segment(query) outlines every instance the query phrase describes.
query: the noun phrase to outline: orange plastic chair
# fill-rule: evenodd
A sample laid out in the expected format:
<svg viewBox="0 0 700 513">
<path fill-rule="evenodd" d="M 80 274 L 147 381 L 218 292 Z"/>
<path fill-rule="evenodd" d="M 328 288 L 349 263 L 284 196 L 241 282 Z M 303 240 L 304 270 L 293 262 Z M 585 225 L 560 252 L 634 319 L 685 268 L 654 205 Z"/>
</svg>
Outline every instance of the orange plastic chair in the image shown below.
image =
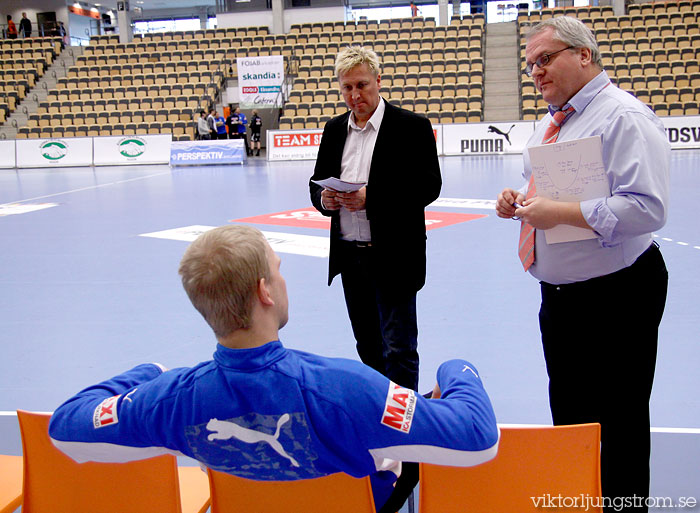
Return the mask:
<svg viewBox="0 0 700 513">
<path fill-rule="evenodd" d="M 23 513 L 92 513 L 99 511 L 126 513 L 204 513 L 210 504 L 207 476 L 197 467 L 178 467 L 176 457 L 168 455 L 127 463 L 88 463 L 78 464 L 54 447 L 48 435 L 50 414 L 29 412 L 18 410 L 24 457 Z"/>
<path fill-rule="evenodd" d="M 13 513 L 22 503 L 22 456 L 0 455 L 0 513 Z"/>
<path fill-rule="evenodd" d="M 498 512 L 539 513 L 555 507 L 558 513 L 583 511 L 589 505 L 588 512 L 601 512 L 600 451 L 600 425 L 596 423 L 566 426 L 528 427 L 502 427 L 498 455 L 492 460 L 481 465 L 465 468 L 420 464 L 419 513 L 491 513 Z M 578 508 L 572 508 L 574 498 L 579 501 Z"/>
<path fill-rule="evenodd" d="M 273 512 L 296 513 L 376 513 L 369 477 L 357 479 L 343 473 L 312 479 L 293 481 L 258 481 L 246 479 L 208 469 L 211 494 L 211 513 L 269 513 Z"/>
</svg>

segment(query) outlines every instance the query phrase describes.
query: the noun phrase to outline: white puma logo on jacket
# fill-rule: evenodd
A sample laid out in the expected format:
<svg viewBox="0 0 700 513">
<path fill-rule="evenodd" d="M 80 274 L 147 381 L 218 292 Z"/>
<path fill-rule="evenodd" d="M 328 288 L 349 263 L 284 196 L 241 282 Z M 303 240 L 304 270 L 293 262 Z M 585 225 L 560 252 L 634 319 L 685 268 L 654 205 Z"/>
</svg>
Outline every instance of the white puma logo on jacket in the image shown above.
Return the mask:
<svg viewBox="0 0 700 513">
<path fill-rule="evenodd" d="M 285 413 L 277 420 L 277 427 L 274 435 L 269 434 L 254 430 L 241 426 L 229 421 L 224 421 L 214 418 L 209 421 L 206 428 L 214 433 L 208 435 L 208 441 L 219 440 L 226 440 L 231 438 L 235 438 L 243 442 L 252 444 L 262 442 L 268 443 L 278 454 L 290 460 L 291 464 L 295 467 L 300 467 L 299 463 L 285 451 L 278 439 L 280 435 L 281 426 L 288 422 L 291 418 L 289 414 Z"/>
</svg>

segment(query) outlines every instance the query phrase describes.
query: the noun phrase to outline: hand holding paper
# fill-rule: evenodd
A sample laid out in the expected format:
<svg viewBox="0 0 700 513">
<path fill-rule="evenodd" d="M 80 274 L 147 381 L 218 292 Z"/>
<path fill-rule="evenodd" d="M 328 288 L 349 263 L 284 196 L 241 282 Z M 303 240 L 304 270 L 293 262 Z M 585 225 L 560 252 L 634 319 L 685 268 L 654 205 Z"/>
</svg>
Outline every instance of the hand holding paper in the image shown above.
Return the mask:
<svg viewBox="0 0 700 513">
<path fill-rule="evenodd" d="M 558 226 L 565 225 L 570 228 L 577 227 L 590 230 L 589 226 L 586 222 L 581 212 L 579 201 L 568 202 L 556 201 L 541 196 L 537 196 L 529 200 L 526 200 L 523 205 L 516 208 L 515 213 L 516 219 L 520 219 L 538 229 L 545 230 L 545 234 L 549 233 L 548 230 L 551 230 Z M 552 243 L 549 239 L 547 243 Z"/>
<path fill-rule="evenodd" d="M 331 177 L 323 180 L 310 180 L 314 183 L 328 190 L 345 193 L 357 191 L 361 188 L 367 184 L 364 182 L 349 182 L 338 179 L 338 178 Z"/>
<path fill-rule="evenodd" d="M 321 193 L 321 203 L 324 208 L 332 211 L 340 209 L 341 205 L 338 200 L 336 191 L 329 189 L 324 189 Z"/>
<path fill-rule="evenodd" d="M 347 193 L 338 193 L 337 196 L 339 203 L 340 201 L 341 206 L 352 212 L 365 209 L 366 203 L 366 187 L 363 187 L 356 191 Z"/>
<path fill-rule="evenodd" d="M 581 216 L 578 203 L 583 200 L 610 196 L 610 190 L 603 162 L 600 136 L 550 144 L 529 148 L 528 151 L 538 197 L 528 202 L 524 206 L 531 205 L 534 200 L 548 199 L 557 202 L 571 202 L 572 205 L 560 206 L 567 209 L 576 207 L 577 212 L 562 211 L 555 206 L 549 211 L 557 225 L 545 229 L 545 236 L 548 244 L 597 238 L 593 230 L 561 223 L 566 221 L 572 215 Z M 522 215 L 527 222 L 528 215 L 523 209 L 518 209 L 516 215 Z M 546 210 L 541 214 L 546 215 Z"/>
</svg>

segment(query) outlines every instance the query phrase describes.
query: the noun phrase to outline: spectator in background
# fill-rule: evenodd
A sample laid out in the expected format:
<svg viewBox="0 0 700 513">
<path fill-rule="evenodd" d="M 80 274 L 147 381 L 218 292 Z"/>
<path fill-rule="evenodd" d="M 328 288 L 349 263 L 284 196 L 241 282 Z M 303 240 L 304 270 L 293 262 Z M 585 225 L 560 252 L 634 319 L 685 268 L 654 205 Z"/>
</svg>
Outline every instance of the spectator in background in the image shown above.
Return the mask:
<svg viewBox="0 0 700 513">
<path fill-rule="evenodd" d="M 239 118 L 236 110 L 230 105 L 230 113 L 226 120 L 226 124 L 228 129 L 228 135 L 229 139 L 239 139 L 239 134 L 238 130 Z"/>
<path fill-rule="evenodd" d="M 242 138 L 244 140 L 245 148 L 247 156 L 251 156 L 252 153 L 250 149 L 248 144 L 247 133 L 247 119 L 245 115 L 241 112 L 239 106 L 235 109 L 238 114 L 239 120 L 239 125 L 238 129 L 239 133 L 239 138 Z"/>
<path fill-rule="evenodd" d="M 212 139 L 216 139 L 217 137 L 216 121 L 215 116 L 216 112 L 214 109 L 210 109 L 209 113 L 206 119 L 210 132 Z"/>
<path fill-rule="evenodd" d="M 7 38 L 12 39 L 16 39 L 18 34 L 16 25 L 15 24 L 12 20 L 12 16 L 8 14 L 7 17 Z"/>
<path fill-rule="evenodd" d="M 260 148 L 261 144 L 260 142 L 261 134 L 262 120 L 258 114 L 258 110 L 253 110 L 252 116 L 250 121 L 251 135 L 251 156 L 255 145 L 257 145 L 257 151 L 255 156 L 260 156 Z"/>
<path fill-rule="evenodd" d="M 411 16 L 413 17 L 417 17 L 419 12 L 417 7 L 413 1 L 411 1 L 410 4 L 411 12 Z"/>
<path fill-rule="evenodd" d="M 227 139 L 227 133 L 225 119 L 223 116 L 218 115 L 218 113 L 215 113 L 215 117 L 217 136 L 218 139 Z"/>
<path fill-rule="evenodd" d="M 20 30 L 23 34 L 23 38 L 27 38 L 31 37 L 32 28 L 31 21 L 27 17 L 26 11 L 22 13 L 22 18 L 20 22 Z"/>
<path fill-rule="evenodd" d="M 200 118 L 198 118 L 197 122 L 199 139 L 204 140 L 211 140 L 211 131 L 208 122 L 206 118 L 206 114 L 203 109 L 200 113 Z"/>
<path fill-rule="evenodd" d="M 61 43 L 62 49 L 65 49 L 66 44 L 70 43 L 69 42 L 67 36 L 67 32 L 63 22 L 59 20 L 58 25 L 58 33 L 61 38 Z"/>
</svg>

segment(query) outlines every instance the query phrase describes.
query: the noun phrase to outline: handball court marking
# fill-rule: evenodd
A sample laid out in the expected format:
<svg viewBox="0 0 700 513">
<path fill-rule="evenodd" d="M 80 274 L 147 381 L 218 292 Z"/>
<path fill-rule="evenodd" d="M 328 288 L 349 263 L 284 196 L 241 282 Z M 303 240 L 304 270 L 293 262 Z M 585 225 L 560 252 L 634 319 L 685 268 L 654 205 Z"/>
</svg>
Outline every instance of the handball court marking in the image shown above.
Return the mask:
<svg viewBox="0 0 700 513">
<path fill-rule="evenodd" d="M 89 186 L 71 190 L 25 199 L 2 204 L 0 204 L 0 207 L 4 207 L 22 203 L 44 199 L 79 192 L 117 185 L 130 182 L 137 181 L 168 174 L 171 174 L 171 169 L 166 172 L 156 173 L 148 175 L 102 184 Z"/>
</svg>

